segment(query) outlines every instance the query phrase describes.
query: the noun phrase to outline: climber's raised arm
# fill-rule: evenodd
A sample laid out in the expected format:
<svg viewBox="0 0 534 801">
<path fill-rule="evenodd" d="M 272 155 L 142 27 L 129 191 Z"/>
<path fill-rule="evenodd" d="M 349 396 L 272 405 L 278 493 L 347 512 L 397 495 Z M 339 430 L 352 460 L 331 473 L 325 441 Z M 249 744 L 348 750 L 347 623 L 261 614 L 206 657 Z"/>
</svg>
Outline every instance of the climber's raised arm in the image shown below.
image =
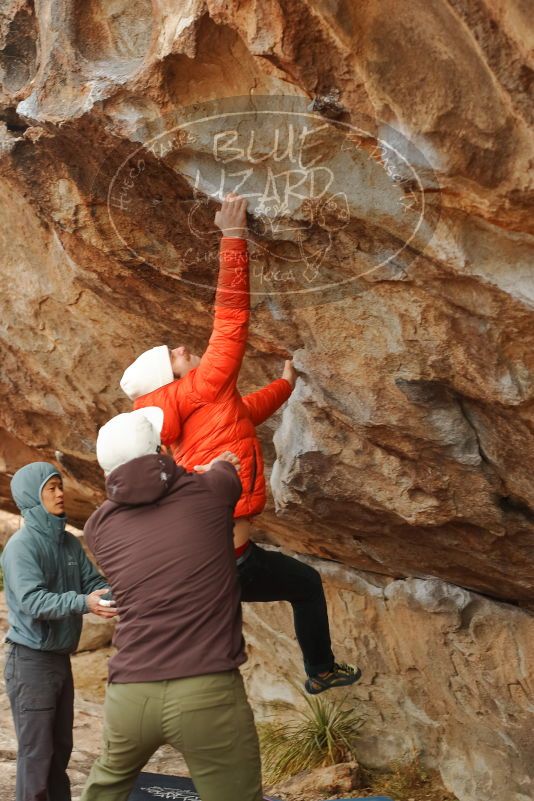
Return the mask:
<svg viewBox="0 0 534 801">
<path fill-rule="evenodd" d="M 286 360 L 282 377 L 272 382 L 263 388 L 242 398 L 243 402 L 247 408 L 250 419 L 254 426 L 260 425 L 277 411 L 280 406 L 288 399 L 295 386 L 297 375 L 296 371 L 291 361 Z"/>
<path fill-rule="evenodd" d="M 213 331 L 207 348 L 200 361 L 194 377 L 194 388 L 200 397 L 209 401 L 217 400 L 235 389 L 245 350 L 248 333 L 250 299 L 249 276 L 249 264 L 246 238 L 246 213 L 247 201 L 232 193 L 227 196 L 215 217 L 215 222 L 223 233 L 220 249 L 220 261 L 218 281 L 215 302 L 215 315 Z"/>
</svg>

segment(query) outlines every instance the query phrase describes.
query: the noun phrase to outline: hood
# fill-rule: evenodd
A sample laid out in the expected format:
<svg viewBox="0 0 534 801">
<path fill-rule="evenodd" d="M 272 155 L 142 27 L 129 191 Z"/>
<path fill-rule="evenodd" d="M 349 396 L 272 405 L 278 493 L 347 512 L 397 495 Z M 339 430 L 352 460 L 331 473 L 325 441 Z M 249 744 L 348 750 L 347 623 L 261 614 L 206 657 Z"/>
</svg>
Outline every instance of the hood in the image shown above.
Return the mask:
<svg viewBox="0 0 534 801">
<path fill-rule="evenodd" d="M 59 535 L 64 532 L 66 521 L 65 515 L 58 516 L 48 513 L 41 501 L 41 491 L 48 480 L 53 476 L 61 476 L 60 471 L 52 464 L 45 462 L 36 462 L 27 465 L 17 471 L 12 478 L 10 486 L 12 496 L 26 523 L 42 531 L 49 531 Z"/>
<path fill-rule="evenodd" d="M 168 346 L 162 345 L 146 351 L 139 356 L 125 371 L 120 382 L 121 388 L 132 401 L 174 381 Z"/>
<path fill-rule="evenodd" d="M 182 475 L 186 472 L 183 468 L 176 465 L 170 456 L 155 453 L 139 457 L 119 466 L 109 474 L 106 480 L 106 490 L 108 499 L 116 503 L 135 506 L 150 504 L 155 502 L 165 495 Z"/>
<path fill-rule="evenodd" d="M 163 410 L 157 407 L 145 407 L 131 412 L 117 415 L 107 422 L 99 431 L 96 444 L 96 450 L 97 460 L 107 476 L 121 465 L 144 455 L 152 454 L 160 451 L 161 440 L 160 435 L 164 419 Z"/>
</svg>

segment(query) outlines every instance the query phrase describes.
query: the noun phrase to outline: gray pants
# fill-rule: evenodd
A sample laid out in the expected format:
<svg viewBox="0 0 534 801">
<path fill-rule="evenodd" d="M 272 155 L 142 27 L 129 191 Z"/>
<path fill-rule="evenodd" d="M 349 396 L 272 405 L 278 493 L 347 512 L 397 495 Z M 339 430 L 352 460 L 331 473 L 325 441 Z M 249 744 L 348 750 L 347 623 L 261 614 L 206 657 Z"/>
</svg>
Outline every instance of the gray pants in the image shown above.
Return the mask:
<svg viewBox="0 0 534 801">
<path fill-rule="evenodd" d="M 21 645 L 8 643 L 6 649 L 6 658 L 4 672 L 7 694 L 10 701 L 18 743 L 16 789 L 16 801 L 71 801 L 70 782 L 66 772 L 72 749 L 74 689 L 69 655 L 38 651 Z"/>
</svg>

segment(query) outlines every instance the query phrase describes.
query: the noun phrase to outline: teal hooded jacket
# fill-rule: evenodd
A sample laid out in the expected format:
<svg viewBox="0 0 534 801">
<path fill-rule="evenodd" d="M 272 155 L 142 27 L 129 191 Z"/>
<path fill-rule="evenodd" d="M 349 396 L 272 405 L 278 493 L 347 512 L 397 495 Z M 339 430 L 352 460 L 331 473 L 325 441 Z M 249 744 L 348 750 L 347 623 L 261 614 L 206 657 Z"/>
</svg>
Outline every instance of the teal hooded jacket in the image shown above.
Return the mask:
<svg viewBox="0 0 534 801">
<path fill-rule="evenodd" d="M 48 513 L 41 502 L 41 491 L 49 478 L 61 475 L 54 466 L 45 462 L 36 462 L 25 466 L 16 472 L 11 481 L 11 493 L 24 519 L 24 524 L 7 542 L 2 555 L 2 565 L 9 626 L 7 639 L 37 650 L 70 653 L 77 648 L 81 632 L 83 614 L 87 612 L 86 596 L 95 590 L 108 585 L 87 557 L 76 537 L 65 531 L 67 518 Z"/>
</svg>

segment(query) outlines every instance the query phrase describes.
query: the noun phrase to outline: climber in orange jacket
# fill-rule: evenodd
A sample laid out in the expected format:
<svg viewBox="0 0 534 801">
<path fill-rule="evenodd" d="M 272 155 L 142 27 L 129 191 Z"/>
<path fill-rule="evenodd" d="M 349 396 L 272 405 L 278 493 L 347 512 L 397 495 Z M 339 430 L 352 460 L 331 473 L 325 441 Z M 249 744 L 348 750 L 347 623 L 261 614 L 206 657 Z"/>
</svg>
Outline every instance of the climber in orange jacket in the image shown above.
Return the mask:
<svg viewBox="0 0 534 801">
<path fill-rule="evenodd" d="M 288 556 L 259 548 L 250 541 L 251 518 L 262 512 L 266 499 L 263 459 L 255 427 L 266 420 L 288 399 L 295 385 L 296 373 L 290 361 L 286 361 L 283 376 L 257 392 L 241 397 L 237 389 L 237 382 L 246 347 L 250 311 L 249 267 L 246 239 L 246 201 L 234 195 L 228 195 L 214 221 L 223 232 L 213 331 L 207 349 L 201 358 L 193 354 L 183 345 L 172 350 L 165 346 L 158 346 L 143 353 L 126 370 L 121 380 L 121 387 L 134 403 L 134 409 L 157 405 L 165 412 L 160 441 L 171 449 L 175 462 L 189 470 L 202 470 L 225 449 L 236 453 L 241 463 L 240 475 L 243 491 L 235 509 L 234 542 L 242 589 L 242 601 L 288 600 L 293 606 L 296 633 L 302 650 L 308 678 L 305 685 L 308 692 L 315 694 L 331 687 L 351 684 L 359 679 L 361 672 L 352 666 L 335 662 L 331 649 L 327 610 L 320 576 L 314 569 Z"/>
</svg>

